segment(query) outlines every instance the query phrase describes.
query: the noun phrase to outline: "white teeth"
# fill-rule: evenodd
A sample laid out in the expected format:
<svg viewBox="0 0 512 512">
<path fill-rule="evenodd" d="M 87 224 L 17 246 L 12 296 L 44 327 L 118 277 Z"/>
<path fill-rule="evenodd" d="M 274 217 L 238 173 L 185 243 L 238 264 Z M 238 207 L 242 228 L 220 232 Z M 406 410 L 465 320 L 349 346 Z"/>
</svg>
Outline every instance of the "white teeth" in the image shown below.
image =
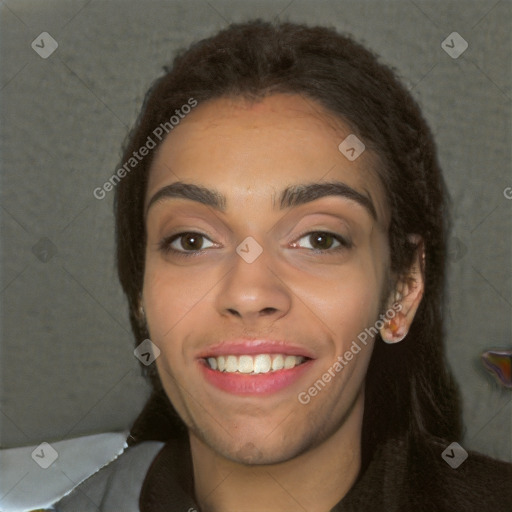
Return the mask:
<svg viewBox="0 0 512 512">
<path fill-rule="evenodd" d="M 268 373 L 271 368 L 271 359 L 270 355 L 257 355 L 254 359 L 254 373 Z"/>
<path fill-rule="evenodd" d="M 239 357 L 238 366 L 238 371 L 242 373 L 250 373 L 254 371 L 254 363 L 252 357 L 245 355 Z"/>
<path fill-rule="evenodd" d="M 293 368 L 296 365 L 295 356 L 286 356 L 285 360 L 284 361 L 284 368 L 287 369 Z"/>
<path fill-rule="evenodd" d="M 238 360 L 236 356 L 232 355 L 231 355 L 227 357 L 225 371 L 228 372 L 236 372 L 238 369 Z"/>
<path fill-rule="evenodd" d="M 284 358 L 282 355 L 278 355 L 274 357 L 272 361 L 272 370 L 279 370 L 284 368 Z"/>
<path fill-rule="evenodd" d="M 290 369 L 304 362 L 305 358 L 301 356 L 286 355 L 280 354 L 259 354 L 254 356 L 248 355 L 243 355 L 239 356 L 233 355 L 214 357 L 207 358 L 207 363 L 211 369 L 223 372 L 233 373 L 237 372 L 247 374 L 262 374 L 283 369 Z"/>
</svg>

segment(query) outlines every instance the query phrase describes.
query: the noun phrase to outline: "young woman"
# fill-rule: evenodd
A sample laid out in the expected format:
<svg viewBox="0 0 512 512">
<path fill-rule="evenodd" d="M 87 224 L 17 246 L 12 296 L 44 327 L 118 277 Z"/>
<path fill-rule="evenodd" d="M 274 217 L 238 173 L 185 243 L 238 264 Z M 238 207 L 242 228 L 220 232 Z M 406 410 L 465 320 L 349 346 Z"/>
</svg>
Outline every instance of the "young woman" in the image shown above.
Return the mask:
<svg viewBox="0 0 512 512">
<path fill-rule="evenodd" d="M 468 454 L 455 442 L 461 439 L 460 405 L 456 388 L 446 367 L 442 348 L 447 224 L 446 192 L 432 136 L 414 100 L 387 67 L 355 41 L 326 28 L 256 22 L 234 25 L 182 53 L 150 90 L 117 172 L 115 212 L 119 277 L 129 302 L 131 324 L 143 366 L 153 386 L 153 395 L 132 428 L 126 451 L 56 504 L 54 510 L 252 512 L 311 511 L 512 511 L 512 466 L 472 452 Z"/>
</svg>

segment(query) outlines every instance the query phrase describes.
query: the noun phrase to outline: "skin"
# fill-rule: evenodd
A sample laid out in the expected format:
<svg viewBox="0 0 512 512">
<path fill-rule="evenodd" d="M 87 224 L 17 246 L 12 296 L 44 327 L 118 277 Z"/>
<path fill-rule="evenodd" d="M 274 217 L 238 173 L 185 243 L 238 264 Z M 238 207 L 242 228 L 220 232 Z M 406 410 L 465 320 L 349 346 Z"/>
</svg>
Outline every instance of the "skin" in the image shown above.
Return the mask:
<svg viewBox="0 0 512 512">
<path fill-rule="evenodd" d="M 364 380 L 373 345 L 373 339 L 305 406 L 296 399 L 299 392 L 308 390 L 343 355 L 366 327 L 373 326 L 381 313 L 394 302 L 396 290 L 402 294 L 402 313 L 397 318 L 402 331 L 408 329 L 421 299 L 423 287 L 418 257 L 410 271 L 415 280 L 400 280 L 390 289 L 388 229 L 390 211 L 381 185 L 373 169 L 378 160 L 367 150 L 351 163 L 337 147 L 352 130 L 316 104 L 297 95 L 273 95 L 257 102 L 224 98 L 198 105 L 162 142 L 151 167 L 145 204 L 163 187 L 178 181 L 214 188 L 227 198 L 224 213 L 189 199 L 167 198 L 152 204 L 146 216 L 147 241 L 144 285 L 142 299 L 151 339 L 162 351 L 156 362 L 165 391 L 189 429 L 194 471 L 195 493 L 202 510 L 211 512 L 307 510 L 313 512 L 328 512 L 351 488 L 360 468 L 360 441 L 364 402 Z M 288 388 L 267 396 L 236 396 L 208 385 L 198 368 L 197 354 L 214 343 L 241 337 L 284 339 L 308 348 L 315 356 L 310 369 Z M 377 218 L 356 201 L 332 195 L 282 211 L 277 208 L 280 191 L 289 185 L 337 180 L 344 183 L 373 201 Z M 161 250 L 162 241 L 175 234 L 192 231 L 206 235 L 193 246 L 204 250 L 189 258 Z M 262 246 L 263 253 L 250 265 L 235 252 L 238 245 L 250 235 Z M 352 246 L 336 251 L 338 241 L 316 245 L 312 232 L 330 232 L 350 240 Z M 191 248 L 179 237 L 170 246 L 183 252 Z"/>
</svg>

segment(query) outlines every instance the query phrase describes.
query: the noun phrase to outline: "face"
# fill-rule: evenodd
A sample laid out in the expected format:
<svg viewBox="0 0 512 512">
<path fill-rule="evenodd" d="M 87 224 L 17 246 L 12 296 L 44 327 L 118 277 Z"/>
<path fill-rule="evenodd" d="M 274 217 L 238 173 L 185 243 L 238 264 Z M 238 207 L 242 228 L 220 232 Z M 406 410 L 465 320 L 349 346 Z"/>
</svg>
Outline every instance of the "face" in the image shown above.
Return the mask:
<svg viewBox="0 0 512 512">
<path fill-rule="evenodd" d="M 219 99 L 199 105 L 166 137 L 152 163 L 146 197 L 147 239 L 143 302 L 151 338 L 161 351 L 156 363 L 165 391 L 192 434 L 220 455 L 238 461 L 256 460 L 261 464 L 288 460 L 318 444 L 340 430 L 358 400 L 360 404 L 373 341 L 369 336 L 364 346 L 357 337 L 378 320 L 389 279 L 388 212 L 385 197 L 374 170 L 377 161 L 368 149 L 351 162 L 337 148 L 351 132 L 347 126 L 327 114 L 318 104 L 295 95 L 273 95 L 253 104 L 241 99 Z"/>
</svg>

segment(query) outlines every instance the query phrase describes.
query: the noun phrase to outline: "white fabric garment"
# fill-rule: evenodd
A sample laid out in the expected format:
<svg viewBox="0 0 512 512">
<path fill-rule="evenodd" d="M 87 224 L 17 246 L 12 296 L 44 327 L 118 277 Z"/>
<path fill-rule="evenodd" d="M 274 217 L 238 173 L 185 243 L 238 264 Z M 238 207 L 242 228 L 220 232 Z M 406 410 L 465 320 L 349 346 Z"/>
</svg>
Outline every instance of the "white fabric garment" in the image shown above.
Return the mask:
<svg viewBox="0 0 512 512">
<path fill-rule="evenodd" d="M 165 443 L 150 441 L 129 448 L 118 457 L 93 475 L 55 505 L 53 509 L 57 512 L 139 512 L 139 498 L 143 482 L 150 465 Z"/>
<path fill-rule="evenodd" d="M 111 461 L 125 449 L 127 433 L 106 433 L 24 447 L 0 450 L 0 511 L 5 512 L 24 512 L 40 508 L 45 508 L 52 504 L 100 468 Z"/>
</svg>

